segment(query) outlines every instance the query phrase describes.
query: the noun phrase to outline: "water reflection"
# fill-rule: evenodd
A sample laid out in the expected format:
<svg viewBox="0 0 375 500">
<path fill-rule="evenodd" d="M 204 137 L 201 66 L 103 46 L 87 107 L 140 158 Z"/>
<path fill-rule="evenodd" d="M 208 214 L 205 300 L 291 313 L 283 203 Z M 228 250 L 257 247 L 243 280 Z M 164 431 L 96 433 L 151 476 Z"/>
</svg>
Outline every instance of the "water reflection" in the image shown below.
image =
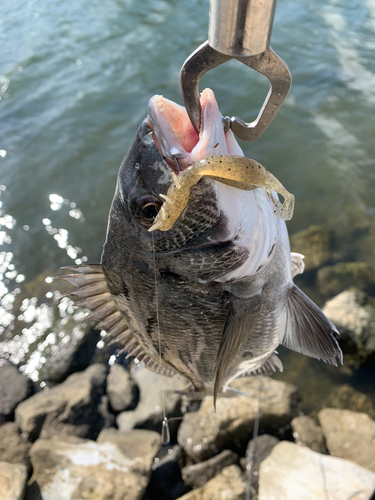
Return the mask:
<svg viewBox="0 0 375 500">
<path fill-rule="evenodd" d="M 55 281 L 49 276 L 39 276 L 29 282 L 25 283 L 25 275 L 17 271 L 14 261 L 14 254 L 11 250 L 12 235 L 17 223 L 16 219 L 5 211 L 3 200 L 0 200 L 0 247 L 5 249 L 0 252 L 0 358 L 8 359 L 15 364 L 34 381 L 39 381 L 42 388 L 46 386 L 43 376 L 44 367 L 63 355 L 64 348 L 69 349 L 75 348 L 86 334 L 90 326 L 83 321 L 88 312 L 74 306 L 73 300 L 62 296 L 62 290 L 66 285 Z M 87 256 L 83 255 L 82 249 L 69 243 L 69 233 L 68 229 L 53 227 L 53 212 L 64 209 L 73 220 L 83 220 L 82 212 L 75 203 L 56 194 L 49 194 L 51 218 L 44 217 L 42 222 L 48 234 L 53 237 L 58 247 L 65 250 L 68 257 L 77 265 L 87 261 Z M 0 188 L 0 196 L 7 190 L 3 184 Z M 31 228 L 25 224 L 22 229 L 27 232 Z M 104 343 L 100 339 L 98 347 L 103 347 Z M 48 376 L 52 370 L 44 370 Z"/>
</svg>

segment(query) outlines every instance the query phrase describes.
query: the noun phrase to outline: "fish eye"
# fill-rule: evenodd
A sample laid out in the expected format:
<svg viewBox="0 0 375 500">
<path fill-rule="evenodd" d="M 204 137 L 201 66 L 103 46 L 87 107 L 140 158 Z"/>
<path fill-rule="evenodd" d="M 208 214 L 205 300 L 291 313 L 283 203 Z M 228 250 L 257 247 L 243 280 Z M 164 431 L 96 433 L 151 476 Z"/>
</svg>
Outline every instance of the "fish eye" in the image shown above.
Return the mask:
<svg viewBox="0 0 375 500">
<path fill-rule="evenodd" d="M 143 218 L 151 220 L 155 218 L 159 211 L 163 203 L 157 198 L 151 195 L 145 195 L 138 198 L 135 202 L 137 207 L 137 211 Z"/>
</svg>

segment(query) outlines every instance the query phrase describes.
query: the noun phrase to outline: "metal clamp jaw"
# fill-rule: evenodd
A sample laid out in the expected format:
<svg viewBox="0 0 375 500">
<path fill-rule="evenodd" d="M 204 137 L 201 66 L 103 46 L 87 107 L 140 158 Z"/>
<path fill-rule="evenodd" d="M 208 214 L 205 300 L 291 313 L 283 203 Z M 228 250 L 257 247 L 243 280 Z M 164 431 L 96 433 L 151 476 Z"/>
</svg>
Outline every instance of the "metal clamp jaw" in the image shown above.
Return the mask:
<svg viewBox="0 0 375 500">
<path fill-rule="evenodd" d="M 256 120 L 251 123 L 247 123 L 236 117 L 225 119 L 225 127 L 230 127 L 239 138 L 245 141 L 253 141 L 262 135 L 279 110 L 291 86 L 291 74 L 286 64 L 274 50 L 269 47 L 269 42 L 274 14 L 275 0 L 211 0 L 210 15 L 209 40 L 196 49 L 186 60 L 182 67 L 180 75 L 180 88 L 186 110 L 195 129 L 199 133 L 201 117 L 201 112 L 199 100 L 199 82 L 201 77 L 210 70 L 232 59 L 236 59 L 246 65 L 267 77 L 271 85 L 270 90 Z"/>
</svg>

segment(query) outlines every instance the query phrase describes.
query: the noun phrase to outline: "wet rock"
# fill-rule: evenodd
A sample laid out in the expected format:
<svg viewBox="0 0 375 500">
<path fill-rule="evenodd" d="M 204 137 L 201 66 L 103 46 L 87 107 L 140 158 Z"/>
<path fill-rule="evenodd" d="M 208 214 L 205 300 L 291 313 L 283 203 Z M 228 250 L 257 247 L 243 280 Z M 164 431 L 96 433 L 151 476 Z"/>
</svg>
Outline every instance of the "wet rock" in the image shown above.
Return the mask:
<svg viewBox="0 0 375 500">
<path fill-rule="evenodd" d="M 0 461 L 0 498 L 6 500 L 23 500 L 27 477 L 27 470 L 26 466 L 19 464 L 13 464 L 6 462 Z"/>
<path fill-rule="evenodd" d="M 351 287 L 355 287 L 359 289 L 369 291 L 374 290 L 375 284 L 375 270 L 368 264 L 364 262 L 347 262 L 343 263 L 338 263 L 334 265 L 324 267 L 318 270 L 317 277 L 317 282 L 320 293 L 325 296 L 333 296 L 338 294 Z"/>
<path fill-rule="evenodd" d="M 291 251 L 300 253 L 304 255 L 305 271 L 319 268 L 332 259 L 332 253 L 330 249 L 330 233 L 328 229 L 320 226 L 313 225 L 304 230 L 294 234 L 290 237 Z"/>
<path fill-rule="evenodd" d="M 241 441 L 246 443 L 251 437 L 260 395 L 261 415 L 261 426 L 265 429 L 274 430 L 286 425 L 298 414 L 300 396 L 296 387 L 290 384 L 265 377 L 263 379 L 252 377 L 235 380 L 231 383 L 231 387 L 249 393 L 245 395 L 239 395 L 232 398 L 218 398 L 217 405 L 217 414 L 214 410 L 212 396 L 204 397 L 199 411 L 185 414 L 178 433 L 178 441 L 188 455 L 196 462 L 208 459 L 220 450 L 232 447 L 234 442 Z"/>
<path fill-rule="evenodd" d="M 375 421 L 367 415 L 363 413 L 359 413 L 348 410 L 325 408 L 319 412 L 318 417 L 324 433 L 329 453 L 334 456 L 350 460 L 374 472 L 375 472 Z"/>
<path fill-rule="evenodd" d="M 375 409 L 370 398 L 365 394 L 346 384 L 343 384 L 335 387 L 323 402 L 323 407 L 345 409 L 368 414 L 371 418 L 375 418 Z"/>
<path fill-rule="evenodd" d="M 203 500 L 222 499 L 245 500 L 246 494 L 246 484 L 243 478 L 241 469 L 235 465 L 223 468 L 222 471 L 203 486 L 192 491 L 181 497 L 179 500 Z"/>
<path fill-rule="evenodd" d="M 15 464 L 21 463 L 29 469 L 30 465 L 29 453 L 31 444 L 21 438 L 17 424 L 13 422 L 7 422 L 0 426 L 0 461 L 3 461 Z"/>
<path fill-rule="evenodd" d="M 128 432 L 123 432 L 114 428 L 102 429 L 97 439 L 98 444 L 110 443 L 117 446 L 124 456 L 128 457 L 131 460 L 137 460 L 138 464 L 138 470 L 148 477 L 150 473 L 154 458 L 161 446 L 160 435 L 153 431 L 138 429 L 132 430 Z"/>
<path fill-rule="evenodd" d="M 187 489 L 181 476 L 180 467 L 182 460 L 181 448 L 177 445 L 170 448 L 162 450 L 155 459 L 152 469 L 150 481 L 145 495 L 144 500 L 174 500 L 183 494 Z"/>
<path fill-rule="evenodd" d="M 139 388 L 140 394 L 140 399 L 135 410 L 120 413 L 116 420 L 118 426 L 120 430 L 127 431 L 136 428 L 143 428 L 156 431 L 161 432 L 163 417 L 163 399 L 165 403 L 165 410 L 167 418 L 177 417 L 181 416 L 181 396 L 173 391 L 187 387 L 187 381 L 182 377 L 175 376 L 171 378 L 159 375 L 145 368 L 141 367 L 134 372 L 133 377 Z M 172 441 L 175 437 L 180 423 L 178 419 L 169 423 L 171 437 Z"/>
<path fill-rule="evenodd" d="M 16 406 L 30 395 L 32 391 L 31 381 L 25 376 L 20 373 L 16 366 L 9 362 L 4 360 L 0 360 L 0 424 L 7 420 L 12 419 L 13 417 Z"/>
<path fill-rule="evenodd" d="M 181 474 L 186 486 L 193 488 L 202 486 L 213 477 L 217 475 L 223 468 L 238 463 L 239 456 L 231 450 L 224 450 L 223 452 L 203 462 L 187 466 L 181 470 Z"/>
<path fill-rule="evenodd" d="M 110 368 L 107 380 L 107 391 L 106 391 L 111 408 L 115 411 L 118 412 L 131 409 L 135 407 L 137 403 L 139 395 L 139 391 L 137 385 L 131 377 L 128 371 L 122 366 L 116 363 Z"/>
<path fill-rule="evenodd" d="M 375 490 L 375 474 L 351 462 L 317 453 L 306 447 L 302 447 L 286 441 L 281 441 L 273 450 L 269 456 L 260 466 L 259 487 L 259 493 L 258 500 L 313 500 L 329 498 L 337 500 L 351 500 L 355 499 L 370 500 Z"/>
<path fill-rule="evenodd" d="M 270 454 L 273 448 L 279 443 L 279 439 L 273 436 L 265 434 L 257 437 L 255 448 L 254 447 L 254 440 L 250 440 L 247 447 L 246 454 L 246 458 L 241 459 L 241 465 L 245 471 L 246 469 L 247 475 L 250 471 L 251 465 L 251 454 L 254 450 L 253 467 L 253 474 L 251 483 L 252 487 L 252 494 L 254 495 L 258 492 L 259 482 L 259 471 L 260 465 Z"/>
<path fill-rule="evenodd" d="M 352 343 L 357 350 L 361 350 L 368 354 L 375 352 L 375 301 L 362 290 L 352 288 L 341 293 L 326 303 L 323 311 L 327 316 L 336 326 L 340 333 L 340 338 L 341 342 L 344 340 Z M 350 345 L 346 350 L 350 349 Z"/>
<path fill-rule="evenodd" d="M 293 432 L 293 436 L 297 444 L 304 446 L 306 446 L 316 452 L 326 454 L 327 452 L 323 431 L 315 422 L 311 417 L 305 416 L 299 416 L 301 417 L 296 417 L 291 421 L 291 425 Z"/>
<path fill-rule="evenodd" d="M 145 464 L 141 456 L 137 456 L 133 450 L 132 459 L 123 454 L 117 446 L 109 442 L 99 443 L 70 436 L 59 436 L 48 440 L 42 439 L 36 440 L 31 449 L 31 460 L 33 468 L 33 475 L 29 482 L 30 486 L 27 499 L 32 500 L 40 498 L 44 500 L 57 500 L 56 492 L 59 492 L 59 500 L 87 499 L 94 500 L 141 500 L 148 483 L 148 474 L 145 474 Z"/>
<path fill-rule="evenodd" d="M 96 364 L 91 366 L 84 371 L 71 375 L 66 381 L 50 390 L 37 393 L 19 405 L 16 410 L 16 420 L 24 436 L 32 442 L 39 437 L 46 438 L 58 434 L 69 434 L 83 437 L 96 438 L 102 428 L 110 426 L 113 422 L 113 416 L 108 413 L 106 396 L 104 396 L 107 372 L 107 368 L 102 365 Z"/>
</svg>

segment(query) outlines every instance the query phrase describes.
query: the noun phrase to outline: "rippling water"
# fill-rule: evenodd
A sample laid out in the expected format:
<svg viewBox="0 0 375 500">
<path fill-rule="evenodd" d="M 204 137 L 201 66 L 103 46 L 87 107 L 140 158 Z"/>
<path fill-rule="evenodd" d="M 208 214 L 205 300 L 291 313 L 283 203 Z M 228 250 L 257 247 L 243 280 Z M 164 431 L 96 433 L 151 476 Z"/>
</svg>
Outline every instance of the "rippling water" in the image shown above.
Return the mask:
<svg viewBox="0 0 375 500">
<path fill-rule="evenodd" d="M 54 275 L 60 266 L 87 261 L 98 262 L 105 234 L 107 216 L 113 194 L 119 164 L 145 114 L 148 99 L 156 92 L 180 103 L 178 76 L 182 61 L 207 37 L 208 1 L 186 0 L 112 0 L 100 1 L 4 0 L 1 6 L 0 112 L 1 116 L 0 156 L 0 261 L 1 271 L 0 296 L 2 300 L 0 350 L 20 363 L 39 349 L 39 363 L 44 348 L 53 344 L 53 337 L 46 342 L 54 321 L 50 312 L 54 289 L 36 301 L 27 285 L 40 276 Z M 296 197 L 295 216 L 288 226 L 291 233 L 317 223 L 334 230 L 339 249 L 344 259 L 366 261 L 374 264 L 375 220 L 375 113 L 375 0 L 315 0 L 278 0 L 271 45 L 287 60 L 293 76 L 293 86 L 279 114 L 265 134 L 257 142 L 241 144 L 246 155 L 259 159 Z M 200 85 L 213 87 L 223 114 L 236 115 L 249 121 L 255 117 L 268 89 L 266 79 L 236 62 L 231 62 L 207 74 Z M 326 387 L 348 379 L 324 366 L 317 375 L 317 364 L 309 361 L 302 375 L 293 364 L 289 377 L 308 385 L 313 378 Z M 38 362 L 27 371 L 37 379 Z M 19 321 L 19 337 L 14 340 L 14 322 Z M 363 380 L 357 385 L 367 391 L 371 391 Z M 17 297 L 24 298 L 16 311 Z"/>
</svg>

